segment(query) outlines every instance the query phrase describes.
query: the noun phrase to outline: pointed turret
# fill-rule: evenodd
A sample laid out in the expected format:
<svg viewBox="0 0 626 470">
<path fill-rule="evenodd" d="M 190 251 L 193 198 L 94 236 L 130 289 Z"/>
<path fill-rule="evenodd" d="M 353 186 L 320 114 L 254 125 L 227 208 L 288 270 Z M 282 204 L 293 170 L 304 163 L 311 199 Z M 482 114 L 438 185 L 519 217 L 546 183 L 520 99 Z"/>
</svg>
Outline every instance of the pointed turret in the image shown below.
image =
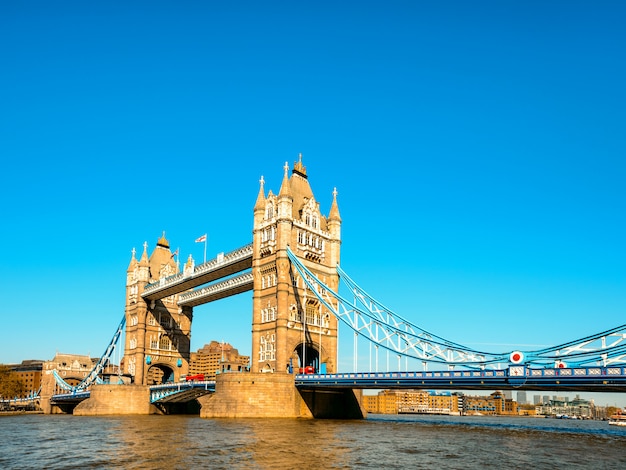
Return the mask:
<svg viewBox="0 0 626 470">
<path fill-rule="evenodd" d="M 289 167 L 287 162 L 285 162 L 284 169 L 284 175 L 279 192 L 278 196 L 280 197 L 285 196 L 290 197 L 292 196 L 291 191 L 288 173 Z"/>
<path fill-rule="evenodd" d="M 254 212 L 261 211 L 265 210 L 266 197 L 265 199 L 264 188 L 264 179 L 262 175 L 260 181 L 260 187 L 256 202 L 254 208 Z"/>
<path fill-rule="evenodd" d="M 334 188 L 333 193 L 333 199 L 330 211 L 328 220 L 331 221 L 336 221 L 341 222 L 341 218 L 339 212 L 337 201 L 337 196 L 338 192 L 337 192 L 336 188 Z"/>
<path fill-rule="evenodd" d="M 138 263 L 136 257 L 136 250 L 133 246 L 131 253 L 132 253 L 130 262 L 128 267 L 127 272 L 132 272 L 136 267 Z"/>
<path fill-rule="evenodd" d="M 146 267 L 150 266 L 149 265 L 149 261 L 147 251 L 148 245 L 147 241 L 144 241 L 143 247 L 144 249 L 142 255 L 142 256 L 139 262 L 139 266 Z"/>
<path fill-rule="evenodd" d="M 138 264 L 137 279 L 143 282 L 149 282 L 150 276 L 150 265 L 148 257 L 147 250 L 148 245 L 145 241 L 143 245 L 144 248 L 141 259 L 140 259 Z"/>
</svg>

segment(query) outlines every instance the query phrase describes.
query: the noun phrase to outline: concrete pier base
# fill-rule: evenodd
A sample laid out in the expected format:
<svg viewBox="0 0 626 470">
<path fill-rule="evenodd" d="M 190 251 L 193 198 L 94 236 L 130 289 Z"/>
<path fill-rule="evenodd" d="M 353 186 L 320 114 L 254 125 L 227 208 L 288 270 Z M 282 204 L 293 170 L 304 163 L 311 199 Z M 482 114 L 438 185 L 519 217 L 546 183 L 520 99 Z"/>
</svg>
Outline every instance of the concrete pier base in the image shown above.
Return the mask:
<svg viewBox="0 0 626 470">
<path fill-rule="evenodd" d="M 197 399 L 201 406 L 200 417 L 205 418 L 339 418 L 353 419 L 363 418 L 365 415 L 361 408 L 359 400 L 352 390 L 331 393 L 311 392 L 300 393 L 294 384 L 294 376 L 287 373 L 226 373 L 217 375 L 215 393 Z"/>
<path fill-rule="evenodd" d="M 160 412 L 155 406 L 150 403 L 150 390 L 148 386 L 134 385 L 92 385 L 90 392 L 90 398 L 78 404 L 73 411 L 73 415 L 84 416 L 113 415 L 138 415 L 159 414 Z"/>
</svg>

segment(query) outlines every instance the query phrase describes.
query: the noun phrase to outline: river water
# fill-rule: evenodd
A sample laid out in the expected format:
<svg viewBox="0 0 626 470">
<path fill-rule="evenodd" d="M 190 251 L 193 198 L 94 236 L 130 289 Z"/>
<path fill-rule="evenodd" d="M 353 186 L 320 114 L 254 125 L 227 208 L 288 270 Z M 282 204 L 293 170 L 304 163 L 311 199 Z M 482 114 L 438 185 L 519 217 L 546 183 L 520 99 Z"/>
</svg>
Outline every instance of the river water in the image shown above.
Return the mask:
<svg viewBox="0 0 626 470">
<path fill-rule="evenodd" d="M 626 427 L 609 426 L 607 422 L 532 418 L 370 415 L 366 420 L 226 419 L 215 420 L 183 415 L 158 416 L 82 417 L 67 415 L 19 415 L 0 417 L 0 469 L 350 469 L 354 468 L 385 469 L 424 468 L 457 469 L 626 469 Z"/>
</svg>

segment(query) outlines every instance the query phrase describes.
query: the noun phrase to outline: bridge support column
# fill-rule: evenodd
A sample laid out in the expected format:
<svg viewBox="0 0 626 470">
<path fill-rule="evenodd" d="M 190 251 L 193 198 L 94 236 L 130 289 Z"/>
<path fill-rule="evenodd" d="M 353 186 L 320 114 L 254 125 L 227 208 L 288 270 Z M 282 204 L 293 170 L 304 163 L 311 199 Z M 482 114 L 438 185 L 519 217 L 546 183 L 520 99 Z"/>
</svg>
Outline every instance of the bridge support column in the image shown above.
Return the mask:
<svg viewBox="0 0 626 470">
<path fill-rule="evenodd" d="M 294 375 L 286 373 L 224 373 L 216 377 L 215 393 L 197 399 L 201 406 L 200 417 L 205 418 L 339 418 L 349 419 L 365 417 L 359 402 L 352 390 L 330 393 L 313 392 L 301 394 L 294 384 Z"/>
<path fill-rule="evenodd" d="M 92 385 L 90 392 L 90 397 L 86 400 L 78 404 L 72 414 L 82 416 L 115 415 L 137 415 L 160 414 L 160 412 L 155 406 L 150 403 L 150 389 L 148 386 L 136 385 Z"/>
<path fill-rule="evenodd" d="M 312 416 L 294 385 L 293 375 L 286 373 L 223 373 L 216 377 L 215 393 L 197 399 L 201 406 L 200 418 L 284 418 L 288 417 L 299 418 L 311 418 Z"/>
</svg>

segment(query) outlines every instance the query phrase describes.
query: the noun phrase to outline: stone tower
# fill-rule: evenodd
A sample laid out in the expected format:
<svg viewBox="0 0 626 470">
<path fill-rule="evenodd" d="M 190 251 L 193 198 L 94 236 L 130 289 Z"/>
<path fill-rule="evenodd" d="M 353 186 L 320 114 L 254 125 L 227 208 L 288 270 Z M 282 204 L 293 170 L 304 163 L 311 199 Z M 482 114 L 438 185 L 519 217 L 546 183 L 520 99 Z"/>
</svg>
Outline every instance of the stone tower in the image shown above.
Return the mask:
<svg viewBox="0 0 626 470">
<path fill-rule="evenodd" d="M 340 258 L 341 222 L 335 192 L 328 217 L 321 214 L 319 204 L 315 199 L 300 155 L 290 175 L 287 163 L 284 168 L 284 176 L 278 195 L 273 194 L 271 190 L 265 195 L 263 178 L 261 178 L 259 194 L 254 209 L 253 254 L 252 267 L 254 276 L 251 372 L 281 372 L 308 367 L 320 372 L 335 373 L 337 365 L 337 319 L 318 300 L 291 266 L 286 250 L 287 245 L 322 282 L 336 292 L 339 281 L 336 268 Z"/>
<path fill-rule="evenodd" d="M 177 304 L 178 298 L 177 294 L 147 303 L 141 296 L 146 285 L 177 273 L 179 269 L 170 250 L 169 242 L 163 234 L 149 258 L 145 242 L 141 260 L 137 261 L 134 250 L 127 272 L 125 313 L 126 321 L 125 349 L 123 371 L 132 376 L 135 384 L 142 385 L 150 385 L 179 380 L 181 376 L 187 375 L 189 365 L 192 307 L 180 308 Z"/>
</svg>

